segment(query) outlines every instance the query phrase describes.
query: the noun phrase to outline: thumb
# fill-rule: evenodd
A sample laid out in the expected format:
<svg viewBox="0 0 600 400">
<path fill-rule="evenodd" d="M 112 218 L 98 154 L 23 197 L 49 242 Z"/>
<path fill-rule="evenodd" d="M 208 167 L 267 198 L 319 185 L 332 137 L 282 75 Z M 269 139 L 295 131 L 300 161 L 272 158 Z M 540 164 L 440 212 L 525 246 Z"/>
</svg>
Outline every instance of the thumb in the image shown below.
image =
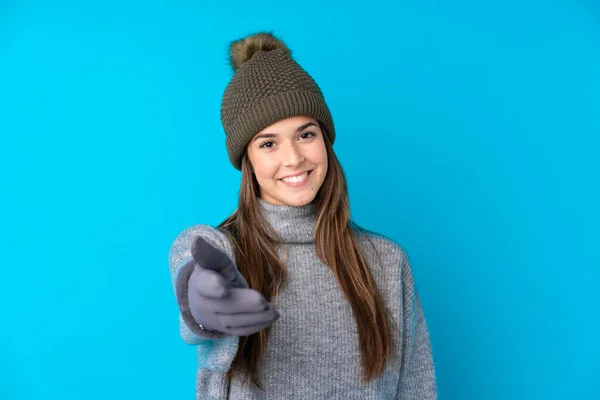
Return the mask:
<svg viewBox="0 0 600 400">
<path fill-rule="evenodd" d="M 220 274 L 225 280 L 229 284 L 233 287 L 247 287 L 247 283 L 236 267 L 234 263 L 229 256 L 222 251 L 211 244 L 205 239 L 199 235 L 195 240 L 192 246 L 191 252 L 194 259 L 203 269 L 212 270 Z"/>
</svg>

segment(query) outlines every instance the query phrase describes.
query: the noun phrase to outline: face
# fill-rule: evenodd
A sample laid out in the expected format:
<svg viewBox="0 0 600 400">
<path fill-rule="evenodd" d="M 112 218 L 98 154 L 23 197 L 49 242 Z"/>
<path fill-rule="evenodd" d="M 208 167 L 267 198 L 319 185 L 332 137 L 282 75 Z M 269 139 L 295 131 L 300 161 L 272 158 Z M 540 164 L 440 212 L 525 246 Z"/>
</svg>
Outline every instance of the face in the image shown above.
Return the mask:
<svg viewBox="0 0 600 400">
<path fill-rule="evenodd" d="M 280 205 L 302 206 L 308 204 L 314 199 L 324 180 L 328 168 L 327 153 L 322 132 L 317 121 L 310 117 L 298 116 L 281 120 L 257 133 L 249 143 L 246 150 L 260 188 L 261 198 L 270 203 Z"/>
</svg>

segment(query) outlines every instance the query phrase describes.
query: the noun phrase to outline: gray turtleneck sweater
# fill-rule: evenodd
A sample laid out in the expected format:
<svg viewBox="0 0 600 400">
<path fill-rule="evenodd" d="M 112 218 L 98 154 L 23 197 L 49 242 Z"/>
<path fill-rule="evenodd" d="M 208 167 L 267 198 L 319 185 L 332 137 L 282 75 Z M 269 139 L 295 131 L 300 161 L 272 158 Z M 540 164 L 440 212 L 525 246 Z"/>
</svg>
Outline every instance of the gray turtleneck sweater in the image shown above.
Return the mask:
<svg viewBox="0 0 600 400">
<path fill-rule="evenodd" d="M 408 257 L 399 245 L 383 236 L 358 234 L 359 244 L 392 318 L 393 332 L 396 345 L 396 366 L 389 362 L 382 376 L 368 383 L 362 383 L 358 335 L 351 307 L 340 290 L 333 272 L 317 258 L 313 243 L 315 224 L 315 203 L 300 207 L 273 205 L 259 198 L 260 207 L 268 222 L 278 232 L 285 244 L 288 255 L 286 266 L 288 274 L 287 284 L 272 302 L 282 315 L 272 326 L 263 361 L 258 370 L 264 391 L 235 379 L 228 385 L 224 377 L 237 351 L 238 337 L 212 337 L 190 322 L 189 310 L 185 305 L 180 308 L 180 332 L 184 341 L 196 346 L 198 363 L 196 386 L 196 399 L 337 399 L 341 400 L 362 399 L 437 400 L 435 376 L 428 330 L 414 282 Z M 192 259 L 190 250 L 193 238 L 200 235 L 234 259 L 232 244 L 223 233 L 208 225 L 193 225 L 180 233 L 172 243 L 169 255 L 170 272 L 175 292 L 180 292 L 176 284 L 179 273 L 188 277 L 192 270 L 183 267 Z M 186 299 L 179 298 L 180 304 L 186 304 Z"/>
</svg>

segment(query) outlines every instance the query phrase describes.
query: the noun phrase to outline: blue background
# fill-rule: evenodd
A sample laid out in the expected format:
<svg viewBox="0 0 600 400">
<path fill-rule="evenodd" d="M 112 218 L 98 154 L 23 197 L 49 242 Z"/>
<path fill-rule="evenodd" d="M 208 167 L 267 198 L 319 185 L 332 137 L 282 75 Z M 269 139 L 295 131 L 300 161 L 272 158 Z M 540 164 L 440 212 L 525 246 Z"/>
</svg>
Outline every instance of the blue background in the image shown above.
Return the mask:
<svg viewBox="0 0 600 400">
<path fill-rule="evenodd" d="M 0 399 L 193 399 L 196 362 L 194 349 L 180 341 L 176 305 L 168 274 L 167 255 L 170 243 L 181 230 L 194 223 L 219 224 L 236 206 L 240 175 L 227 161 L 219 115 L 220 97 L 231 75 L 227 62 L 227 42 L 260 30 L 272 30 L 289 44 L 295 56 L 320 84 L 333 114 L 338 134 L 335 148 L 348 176 L 353 216 L 360 225 L 387 234 L 402 244 L 410 256 L 430 328 L 441 400 L 600 399 L 600 320 L 598 308 L 600 195 L 600 6 L 594 1 L 396 1 L 278 3 L 165 1 L 35 2 L 0 1 L 0 167 L 1 174 Z"/>
</svg>

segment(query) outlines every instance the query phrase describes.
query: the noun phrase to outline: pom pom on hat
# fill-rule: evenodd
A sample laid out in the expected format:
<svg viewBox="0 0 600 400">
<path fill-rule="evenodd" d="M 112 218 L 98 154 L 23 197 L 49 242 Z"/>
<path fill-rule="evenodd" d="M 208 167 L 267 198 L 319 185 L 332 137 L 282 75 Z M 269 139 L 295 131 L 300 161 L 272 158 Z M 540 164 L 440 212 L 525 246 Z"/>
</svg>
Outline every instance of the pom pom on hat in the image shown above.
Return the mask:
<svg viewBox="0 0 600 400">
<path fill-rule="evenodd" d="M 230 44 L 229 57 L 230 64 L 235 72 L 242 64 L 251 59 L 254 54 L 259 51 L 270 51 L 280 49 L 284 51 L 287 55 L 291 57 L 291 50 L 279 39 L 270 32 L 260 32 L 235 41 Z"/>
</svg>

